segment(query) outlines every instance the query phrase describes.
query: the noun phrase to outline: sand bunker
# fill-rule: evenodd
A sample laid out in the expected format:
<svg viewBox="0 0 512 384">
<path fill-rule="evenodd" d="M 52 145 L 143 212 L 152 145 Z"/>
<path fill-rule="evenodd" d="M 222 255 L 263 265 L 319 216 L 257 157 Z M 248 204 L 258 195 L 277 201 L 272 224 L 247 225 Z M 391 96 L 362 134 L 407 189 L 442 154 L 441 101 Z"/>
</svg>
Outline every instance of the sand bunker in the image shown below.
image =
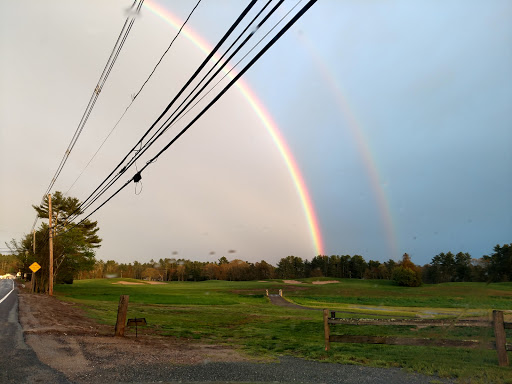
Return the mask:
<svg viewBox="0 0 512 384">
<path fill-rule="evenodd" d="M 119 281 L 119 282 L 112 283 L 114 286 L 114 284 L 119 285 L 119 284 L 122 285 L 144 285 L 144 283 L 132 282 L 123 281 Z"/>
<path fill-rule="evenodd" d="M 123 281 L 119 281 L 111 284 L 129 285 L 144 285 L 149 284 L 153 285 L 160 284 L 167 284 L 163 282 L 152 281 L 140 282 L 133 282 Z"/>
<path fill-rule="evenodd" d="M 302 282 L 294 280 L 283 280 L 284 283 L 289 284 L 302 284 Z"/>
<path fill-rule="evenodd" d="M 322 285 L 325 284 L 339 283 L 339 281 L 331 280 L 333 281 L 313 281 L 312 284 Z"/>
</svg>

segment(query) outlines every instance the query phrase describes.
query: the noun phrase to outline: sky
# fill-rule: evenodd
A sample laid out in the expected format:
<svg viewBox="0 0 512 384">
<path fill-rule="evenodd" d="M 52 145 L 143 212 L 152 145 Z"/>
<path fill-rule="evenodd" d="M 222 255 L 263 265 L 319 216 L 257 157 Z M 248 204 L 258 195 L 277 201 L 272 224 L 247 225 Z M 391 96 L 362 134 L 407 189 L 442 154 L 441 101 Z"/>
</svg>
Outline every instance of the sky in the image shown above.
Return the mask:
<svg viewBox="0 0 512 384">
<path fill-rule="evenodd" d="M 424 265 L 440 252 L 468 252 L 475 258 L 491 253 L 493 246 L 512 242 L 512 18 L 511 1 L 432 1 L 320 0 L 242 77 L 242 87 L 232 87 L 191 129 L 143 173 L 142 185 L 131 184 L 91 217 L 98 222 L 103 241 L 96 258 L 126 262 L 175 257 L 212 262 L 223 256 L 255 262 L 265 260 L 274 264 L 291 254 L 310 260 L 318 254 L 360 254 L 367 260 L 399 260 L 406 251 L 415 263 Z M 6 241 L 29 233 L 36 215 L 31 205 L 39 203 L 76 129 L 125 20 L 131 1 L 8 0 L 0 2 L 0 251 Z M 184 21 L 196 1 L 146 0 L 82 133 L 54 187 L 83 201 L 144 133 L 213 47 L 249 2 L 222 0 L 203 0 L 187 23 L 187 34 L 181 34 L 134 103 L 77 182 L 73 183 L 125 110 L 177 32 L 170 19 Z M 161 148 L 178 131 L 170 129 L 158 144 Z M 297 1 L 285 1 L 285 9 L 290 9 Z M 286 15 L 279 9 L 276 18 Z"/>
</svg>

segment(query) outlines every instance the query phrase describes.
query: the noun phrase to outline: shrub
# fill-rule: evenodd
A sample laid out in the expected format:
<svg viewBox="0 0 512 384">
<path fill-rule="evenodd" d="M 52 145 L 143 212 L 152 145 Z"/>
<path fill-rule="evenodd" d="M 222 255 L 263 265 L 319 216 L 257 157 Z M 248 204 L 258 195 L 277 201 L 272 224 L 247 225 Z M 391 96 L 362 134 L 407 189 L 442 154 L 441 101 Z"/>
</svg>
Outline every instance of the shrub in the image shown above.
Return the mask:
<svg viewBox="0 0 512 384">
<path fill-rule="evenodd" d="M 399 286 L 416 287 L 421 286 L 422 284 L 421 274 L 420 274 L 419 270 L 409 268 L 402 266 L 394 268 L 392 277 L 394 282 Z"/>
</svg>

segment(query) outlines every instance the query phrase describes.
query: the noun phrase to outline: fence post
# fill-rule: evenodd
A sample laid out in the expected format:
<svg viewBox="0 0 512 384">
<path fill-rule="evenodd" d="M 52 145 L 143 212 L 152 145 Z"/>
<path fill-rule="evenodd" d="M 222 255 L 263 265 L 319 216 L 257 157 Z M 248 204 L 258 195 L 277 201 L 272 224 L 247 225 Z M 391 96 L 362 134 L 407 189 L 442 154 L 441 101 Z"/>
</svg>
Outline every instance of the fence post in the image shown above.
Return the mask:
<svg viewBox="0 0 512 384">
<path fill-rule="evenodd" d="M 124 336 L 124 332 L 126 323 L 127 311 L 128 307 L 129 295 L 121 295 L 120 298 L 118 307 L 117 320 L 115 328 L 115 336 Z"/>
<path fill-rule="evenodd" d="M 325 351 L 329 351 L 330 349 L 330 332 L 328 320 L 328 309 L 324 309 L 323 311 L 324 329 L 325 347 Z"/>
<path fill-rule="evenodd" d="M 495 337 L 496 348 L 498 356 L 498 360 L 499 366 L 508 366 L 509 364 L 508 356 L 506 348 L 506 335 L 504 325 L 504 320 L 503 311 L 493 310 L 493 325 Z"/>
</svg>

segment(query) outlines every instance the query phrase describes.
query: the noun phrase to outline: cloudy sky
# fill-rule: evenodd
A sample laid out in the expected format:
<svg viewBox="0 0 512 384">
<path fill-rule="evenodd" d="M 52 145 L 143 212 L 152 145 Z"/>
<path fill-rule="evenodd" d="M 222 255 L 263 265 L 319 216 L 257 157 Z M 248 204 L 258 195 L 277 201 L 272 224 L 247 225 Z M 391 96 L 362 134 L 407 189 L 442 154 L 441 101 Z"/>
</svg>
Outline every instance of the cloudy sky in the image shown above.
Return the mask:
<svg viewBox="0 0 512 384">
<path fill-rule="evenodd" d="M 409 253 L 415 263 L 424 264 L 440 252 L 469 252 L 475 258 L 491 252 L 494 245 L 512 242 L 512 3 L 508 1 L 318 1 L 243 77 L 244 85 L 230 89 L 184 136 L 143 173 L 142 185 L 131 184 L 92 217 L 99 222 L 103 244 L 96 256 L 124 263 L 176 256 L 205 262 L 224 256 L 255 262 L 264 259 L 273 263 L 290 254 L 310 259 L 317 254 L 361 254 L 367 259 L 383 261 Z M 7 0 L 0 2 L 0 244 L 29 232 L 36 215 L 30 205 L 39 203 L 73 135 L 123 25 L 131 1 Z M 187 25 L 187 34 L 180 35 L 140 95 L 77 182 L 73 183 L 108 135 L 177 32 L 173 21 L 183 21 L 197 2 L 146 0 L 82 133 L 54 187 L 83 201 L 141 137 L 201 62 L 248 3 L 239 1 L 202 0 Z M 272 25 L 297 3 L 287 0 L 268 25 Z M 179 130 L 171 128 L 155 146 L 161 149 Z M 277 143 L 262 118 L 269 120 L 282 142 Z M 307 194 L 311 204 L 308 218 L 304 198 Z M 278 144 L 289 151 L 288 165 Z M 124 183 L 136 170 L 121 178 Z M 290 164 L 298 171 L 293 177 Z M 261 105 L 257 112 L 251 103 Z"/>
</svg>

